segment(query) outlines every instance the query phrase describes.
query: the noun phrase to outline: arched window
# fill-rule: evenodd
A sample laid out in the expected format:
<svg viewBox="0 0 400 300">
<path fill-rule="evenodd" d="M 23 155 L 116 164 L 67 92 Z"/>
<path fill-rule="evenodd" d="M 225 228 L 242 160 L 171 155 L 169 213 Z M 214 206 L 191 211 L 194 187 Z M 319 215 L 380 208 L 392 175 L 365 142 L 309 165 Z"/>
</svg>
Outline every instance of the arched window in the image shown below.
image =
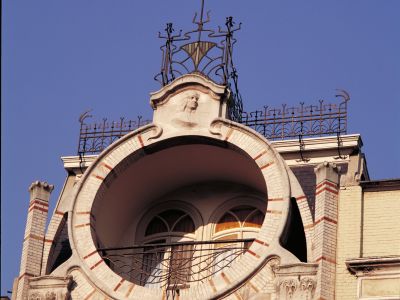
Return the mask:
<svg viewBox="0 0 400 300">
<path fill-rule="evenodd" d="M 264 219 L 264 214 L 257 208 L 247 205 L 239 205 L 226 211 L 218 220 L 214 227 L 213 240 L 218 241 L 215 245 L 215 247 L 220 253 L 217 257 L 215 264 L 214 271 L 221 270 L 230 264 L 247 249 L 250 247 L 251 241 L 242 241 L 248 239 L 253 239 L 256 235 L 261 227 Z"/>
<path fill-rule="evenodd" d="M 171 210 L 167 210 L 155 216 L 149 223 L 145 231 L 145 239 L 155 235 L 160 236 L 164 236 L 168 242 L 173 242 L 173 236 L 180 237 L 184 236 L 187 234 L 194 234 L 195 228 L 194 222 L 190 216 L 186 213 L 181 210 L 173 209 Z"/>
<path fill-rule="evenodd" d="M 153 217 L 146 227 L 144 238 L 144 243 L 142 261 L 142 271 L 140 274 L 140 278 L 136 278 L 141 285 L 155 287 L 164 280 L 165 274 L 169 274 L 168 284 L 177 288 L 182 288 L 185 283 L 189 281 L 190 272 L 193 258 L 193 244 L 186 243 L 194 240 L 195 224 L 189 214 L 181 210 L 175 209 L 171 209 L 162 212 Z M 173 244 L 178 242 L 181 244 Z"/>
<path fill-rule="evenodd" d="M 243 239 L 249 237 L 254 237 L 253 233 L 257 233 L 262 224 L 264 218 L 264 214 L 257 208 L 250 206 L 244 205 L 240 205 L 242 206 L 237 206 L 229 210 L 220 218 L 215 226 L 214 235 L 214 239 L 218 239 L 222 238 L 227 235 L 234 236 L 238 239 Z"/>
</svg>

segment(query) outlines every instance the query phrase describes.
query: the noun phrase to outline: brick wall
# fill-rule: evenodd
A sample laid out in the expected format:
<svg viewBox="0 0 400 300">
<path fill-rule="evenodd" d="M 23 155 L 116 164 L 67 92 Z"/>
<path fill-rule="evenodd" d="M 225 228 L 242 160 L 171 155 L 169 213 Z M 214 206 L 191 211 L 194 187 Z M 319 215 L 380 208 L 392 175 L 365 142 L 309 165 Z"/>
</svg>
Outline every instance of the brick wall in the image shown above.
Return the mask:
<svg viewBox="0 0 400 300">
<path fill-rule="evenodd" d="M 364 192 L 364 196 L 363 246 L 362 257 L 377 256 L 400 255 L 400 190 L 395 190 L 391 191 Z"/>
<path fill-rule="evenodd" d="M 308 204 L 310 208 L 313 218 L 315 214 L 315 199 L 316 181 L 316 177 L 314 171 L 314 166 L 310 166 L 294 167 L 290 167 L 299 182 L 307 198 Z"/>
<path fill-rule="evenodd" d="M 345 263 L 346 259 L 359 257 L 360 253 L 361 229 L 360 231 L 361 221 L 361 206 L 362 188 L 359 186 L 352 186 L 350 187 L 342 187 L 339 194 L 338 211 L 337 255 L 336 280 L 336 299 L 350 300 L 357 299 L 357 278 L 348 271 Z"/>
</svg>

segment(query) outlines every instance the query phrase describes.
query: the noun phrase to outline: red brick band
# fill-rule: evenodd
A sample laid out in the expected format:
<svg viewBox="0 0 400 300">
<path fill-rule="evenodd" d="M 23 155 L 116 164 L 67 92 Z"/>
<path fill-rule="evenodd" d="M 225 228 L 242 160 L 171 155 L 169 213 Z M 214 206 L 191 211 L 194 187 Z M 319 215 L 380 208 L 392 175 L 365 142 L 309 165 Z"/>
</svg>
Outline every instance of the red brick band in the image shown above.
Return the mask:
<svg viewBox="0 0 400 300">
<path fill-rule="evenodd" d="M 338 194 L 338 191 L 336 190 L 330 189 L 332 188 L 325 187 L 316 192 L 316 195 L 318 195 L 324 191 L 327 191 L 336 195 Z"/>
<path fill-rule="evenodd" d="M 91 295 L 92 297 L 96 291 L 97 290 L 93 289 L 92 292 L 91 292 L 83 299 L 86 300 L 90 299 Z"/>
<path fill-rule="evenodd" d="M 323 221 L 325 221 L 335 224 L 337 224 L 337 221 L 328 217 L 324 216 L 320 218 L 316 221 L 315 220 L 314 226 Z"/>
<path fill-rule="evenodd" d="M 217 290 L 214 283 L 212 279 L 211 279 L 208 281 L 214 293 L 217 293 Z"/>
<path fill-rule="evenodd" d="M 269 167 L 273 164 L 274 164 L 274 162 L 270 162 L 264 165 L 265 166 L 260 167 L 260 170 L 262 170 Z"/>
<path fill-rule="evenodd" d="M 45 240 L 44 239 L 44 236 L 34 235 L 35 234 L 30 234 L 24 238 L 24 242 L 28 239 L 30 238 L 35 239 L 41 241 Z"/>
<path fill-rule="evenodd" d="M 125 297 L 129 297 L 132 291 L 135 286 L 136 285 L 132 284 L 131 285 L 128 290 L 126 294 L 125 293 Z"/>
<path fill-rule="evenodd" d="M 234 129 L 230 128 L 225 138 L 225 141 L 228 141 L 231 136 L 233 132 L 233 130 Z"/>
<path fill-rule="evenodd" d="M 315 227 L 314 226 L 314 224 L 307 224 L 309 225 L 305 225 L 303 226 L 305 230 L 311 228 Z"/>
<path fill-rule="evenodd" d="M 296 197 L 296 201 L 300 201 L 305 200 L 307 199 L 305 195 L 301 195 L 303 196 Z"/>
<path fill-rule="evenodd" d="M 96 174 L 91 175 L 97 179 L 102 180 L 100 181 L 104 181 L 104 178 L 103 177 Z"/>
<path fill-rule="evenodd" d="M 83 224 L 75 225 L 75 228 L 80 228 L 88 226 L 90 226 L 90 223 L 87 223 Z"/>
<path fill-rule="evenodd" d="M 30 207 L 28 211 L 28 213 L 35 209 L 36 210 L 37 210 L 47 213 L 48 211 L 48 209 L 47 208 L 43 208 L 39 206 L 35 205 L 34 205 Z"/>
<path fill-rule="evenodd" d="M 263 151 L 253 158 L 253 160 L 256 160 L 261 157 L 268 152 L 267 150 L 263 150 Z"/>
<path fill-rule="evenodd" d="M 102 165 L 111 171 L 112 171 L 113 168 L 109 165 L 103 162 Z"/>
<path fill-rule="evenodd" d="M 47 202 L 43 200 L 37 199 L 33 199 L 33 200 L 29 202 L 29 207 L 30 207 L 35 204 L 42 205 L 47 207 L 49 206 L 48 202 Z"/>
<path fill-rule="evenodd" d="M 334 264 L 336 264 L 336 261 L 333 259 L 328 258 L 324 256 L 322 256 L 318 258 L 317 257 L 316 262 L 322 261 L 321 260 Z"/>
<path fill-rule="evenodd" d="M 97 267 L 97 266 L 103 262 L 105 261 L 102 259 L 99 260 L 99 261 L 89 268 L 92 270 Z"/>
<path fill-rule="evenodd" d="M 229 285 L 230 283 L 231 285 L 231 282 L 227 276 L 224 272 L 221 272 L 221 276 L 225 282 L 225 283 Z"/>
<path fill-rule="evenodd" d="M 89 211 L 79 211 L 75 213 L 78 215 L 89 215 L 92 213 Z"/>
<path fill-rule="evenodd" d="M 114 291 L 117 291 L 123 283 L 125 280 L 126 279 L 122 278 L 119 283 L 118 283 L 114 289 Z"/>
<path fill-rule="evenodd" d="M 269 244 L 265 242 L 258 239 L 255 239 L 254 241 L 264 246 L 269 247 Z"/>
<path fill-rule="evenodd" d="M 142 135 L 138 135 L 138 139 L 140 144 L 143 149 L 144 146 L 143 140 L 141 136 Z"/>
<path fill-rule="evenodd" d="M 83 258 L 86 259 L 98 252 L 97 249 L 92 252 L 88 254 Z"/>
<path fill-rule="evenodd" d="M 259 290 L 255 285 L 250 282 L 252 281 L 248 281 L 249 286 L 256 292 L 257 292 L 258 294 Z"/>
<path fill-rule="evenodd" d="M 268 199 L 268 202 L 280 202 L 284 200 L 283 198 L 272 198 Z"/>
<path fill-rule="evenodd" d="M 56 210 L 54 213 L 54 214 L 64 216 L 64 212 Z"/>
<path fill-rule="evenodd" d="M 326 179 L 320 183 L 316 186 L 316 190 L 317 189 L 325 185 L 327 185 L 336 189 L 338 188 L 338 185 L 337 184 Z"/>
<path fill-rule="evenodd" d="M 282 211 L 276 210 L 268 210 L 265 212 L 272 214 L 278 214 L 278 215 L 282 214 Z"/>
<path fill-rule="evenodd" d="M 247 252 L 252 255 L 256 257 L 256 258 L 260 258 L 260 256 L 254 252 L 249 249 L 245 252 Z"/>
</svg>

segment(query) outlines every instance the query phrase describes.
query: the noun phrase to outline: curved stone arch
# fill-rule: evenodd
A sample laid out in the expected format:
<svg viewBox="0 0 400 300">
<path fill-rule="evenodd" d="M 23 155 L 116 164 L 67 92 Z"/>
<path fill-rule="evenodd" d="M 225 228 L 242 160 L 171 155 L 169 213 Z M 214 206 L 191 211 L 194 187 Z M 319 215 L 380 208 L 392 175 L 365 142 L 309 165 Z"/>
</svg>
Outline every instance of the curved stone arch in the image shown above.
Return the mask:
<svg viewBox="0 0 400 300">
<path fill-rule="evenodd" d="M 245 254 L 227 270 L 216 275 L 206 282 L 184 291 L 190 297 L 196 297 L 201 290 L 205 298 L 212 298 L 224 295 L 247 280 L 253 271 L 258 269 L 263 265 L 266 258 L 272 254 L 280 253 L 281 258 L 288 262 L 293 261 L 293 257 L 279 245 L 279 237 L 282 233 L 288 215 L 290 192 L 290 182 L 282 159 L 265 139 L 253 131 L 241 125 L 221 119 L 214 121 L 219 123 L 219 138 L 212 136 L 207 132 L 203 133 L 204 137 L 218 139 L 237 146 L 252 157 L 261 170 L 267 186 L 269 204 L 264 222 L 255 242 Z M 127 135 L 107 148 L 96 160 L 85 173 L 77 188 L 74 196 L 73 209 L 69 224 L 71 243 L 82 263 L 82 269 L 92 278 L 95 285 L 112 297 L 119 298 L 134 297 L 146 294 L 150 297 L 156 298 L 160 297 L 161 290 L 152 290 L 138 285 L 128 293 L 132 285 L 108 268 L 99 254 L 93 241 L 92 231 L 95 230 L 91 213 L 93 201 L 102 183 L 120 162 L 129 155 L 135 152 L 140 152 L 144 147 L 164 139 L 159 136 L 160 128 L 156 125 L 150 124 Z"/>
</svg>

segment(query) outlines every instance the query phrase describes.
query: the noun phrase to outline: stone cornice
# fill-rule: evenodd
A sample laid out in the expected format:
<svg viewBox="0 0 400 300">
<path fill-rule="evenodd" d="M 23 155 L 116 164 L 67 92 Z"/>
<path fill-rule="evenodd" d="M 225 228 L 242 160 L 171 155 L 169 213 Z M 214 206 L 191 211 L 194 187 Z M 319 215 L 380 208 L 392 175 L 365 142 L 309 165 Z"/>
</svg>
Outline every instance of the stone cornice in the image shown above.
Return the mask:
<svg viewBox="0 0 400 300">
<path fill-rule="evenodd" d="M 336 136 L 324 136 L 326 137 L 306 138 L 303 139 L 304 144 L 304 148 L 303 152 L 311 151 L 328 150 L 336 150 L 338 146 L 338 140 Z M 271 141 L 271 143 L 278 152 L 282 153 L 280 154 L 295 152 L 299 152 L 299 142 L 297 138 L 292 140 L 281 140 Z M 363 145 L 360 134 L 354 134 L 352 135 L 344 135 L 340 136 L 341 145 L 341 149 L 349 149 L 358 151 Z"/>
<path fill-rule="evenodd" d="M 81 158 L 78 156 L 64 156 L 60 158 L 63 162 L 64 168 L 69 172 L 71 172 L 75 174 L 80 174 L 81 172 L 80 168 L 81 169 L 85 169 L 89 167 L 95 160 L 98 156 L 99 155 L 86 155 Z"/>
<path fill-rule="evenodd" d="M 379 191 L 381 191 L 400 190 L 400 178 L 396 179 L 377 180 L 369 181 L 364 181 L 360 182 L 361 187 L 362 185 L 363 190 L 368 192 Z"/>
<path fill-rule="evenodd" d="M 388 271 L 395 269 L 398 273 L 400 270 L 400 256 L 391 256 L 387 257 L 371 257 L 361 258 L 349 259 L 345 262 L 348 269 L 352 274 L 356 274 L 358 276 L 366 274 L 373 272 L 380 271 L 383 269 Z"/>
<path fill-rule="evenodd" d="M 305 162 L 299 160 L 299 140 L 287 140 L 271 141 L 271 145 L 281 154 L 289 166 L 295 166 L 307 164 L 316 166 L 317 165 L 324 162 L 347 163 L 349 155 L 359 152 L 363 144 L 359 134 L 352 135 L 345 135 L 340 137 L 342 144 L 340 148 L 342 154 L 347 157 L 340 159 L 337 158 L 337 136 L 332 136 L 303 139 L 305 146 L 303 152 L 309 160 Z M 76 174 L 81 174 L 81 169 L 84 170 L 91 165 L 98 155 L 88 155 L 81 158 L 80 160 L 79 156 L 67 156 L 61 157 L 65 168 L 68 172 Z"/>
</svg>

